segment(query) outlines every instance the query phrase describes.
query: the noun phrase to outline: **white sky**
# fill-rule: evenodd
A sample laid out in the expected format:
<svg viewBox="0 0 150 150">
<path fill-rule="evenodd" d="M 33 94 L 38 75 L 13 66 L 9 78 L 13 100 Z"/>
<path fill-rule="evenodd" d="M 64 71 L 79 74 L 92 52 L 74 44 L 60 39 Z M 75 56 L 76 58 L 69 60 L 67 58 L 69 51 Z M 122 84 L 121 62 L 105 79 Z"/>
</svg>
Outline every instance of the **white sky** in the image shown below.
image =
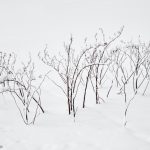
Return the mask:
<svg viewBox="0 0 150 150">
<path fill-rule="evenodd" d="M 123 36 L 129 40 L 137 38 L 140 34 L 143 40 L 150 40 L 150 10 L 149 8 L 150 4 L 149 0 L 0 0 L 0 50 L 10 50 L 22 52 L 29 51 L 38 51 L 44 47 L 46 43 L 51 48 L 56 48 L 69 38 L 71 32 L 77 40 L 81 37 L 93 36 L 100 26 L 106 31 L 107 35 L 111 34 L 119 29 L 124 24 L 125 28 Z"/>
</svg>

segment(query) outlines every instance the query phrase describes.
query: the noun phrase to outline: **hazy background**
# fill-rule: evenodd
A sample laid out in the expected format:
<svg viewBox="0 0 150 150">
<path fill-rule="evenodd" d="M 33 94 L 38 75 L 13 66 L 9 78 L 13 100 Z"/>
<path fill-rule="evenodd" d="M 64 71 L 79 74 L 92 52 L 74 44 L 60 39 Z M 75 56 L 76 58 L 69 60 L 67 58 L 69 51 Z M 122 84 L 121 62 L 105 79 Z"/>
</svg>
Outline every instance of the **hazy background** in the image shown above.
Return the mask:
<svg viewBox="0 0 150 150">
<path fill-rule="evenodd" d="M 48 44 L 49 49 L 58 49 L 63 46 L 63 41 L 66 41 L 72 33 L 77 40 L 79 40 L 87 36 L 89 37 L 94 35 L 98 28 L 102 27 L 106 33 L 106 34 L 110 35 L 117 30 L 124 24 L 125 28 L 122 38 L 130 40 L 135 39 L 140 35 L 143 40 L 150 41 L 150 10 L 149 8 L 150 4 L 149 0 L 0 0 L 0 50 L 10 51 L 8 50 L 14 51 L 20 54 L 30 51 L 34 52 L 34 54 L 45 47 L 45 44 Z"/>
</svg>

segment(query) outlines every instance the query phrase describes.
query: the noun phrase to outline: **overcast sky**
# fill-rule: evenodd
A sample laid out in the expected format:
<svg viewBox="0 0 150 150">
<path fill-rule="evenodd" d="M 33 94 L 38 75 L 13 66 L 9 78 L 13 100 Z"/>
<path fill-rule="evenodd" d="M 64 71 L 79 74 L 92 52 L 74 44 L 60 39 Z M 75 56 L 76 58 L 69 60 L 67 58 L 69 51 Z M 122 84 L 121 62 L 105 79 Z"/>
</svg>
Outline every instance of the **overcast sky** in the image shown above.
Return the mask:
<svg viewBox="0 0 150 150">
<path fill-rule="evenodd" d="M 150 40 L 150 4 L 149 0 L 0 0 L 0 50 L 6 50 L 10 49 L 14 51 L 20 51 L 20 52 L 33 50 L 37 51 L 44 47 L 45 44 L 47 44 L 51 47 L 55 48 L 64 41 L 66 41 L 70 34 L 71 33 L 77 38 L 88 36 L 92 36 L 97 31 L 99 27 L 103 28 L 107 35 L 111 34 L 119 29 L 124 24 L 125 28 L 123 36 L 129 40 L 136 38 L 141 35 L 142 39 L 146 40 Z"/>
</svg>

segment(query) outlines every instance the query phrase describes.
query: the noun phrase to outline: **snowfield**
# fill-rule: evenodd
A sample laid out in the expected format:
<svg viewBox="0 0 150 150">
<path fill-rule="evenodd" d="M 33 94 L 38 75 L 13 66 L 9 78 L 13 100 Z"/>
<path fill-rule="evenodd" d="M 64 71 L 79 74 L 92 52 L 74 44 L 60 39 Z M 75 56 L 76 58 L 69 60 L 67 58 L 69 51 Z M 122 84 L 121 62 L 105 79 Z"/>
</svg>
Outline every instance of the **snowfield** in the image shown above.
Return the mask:
<svg viewBox="0 0 150 150">
<path fill-rule="evenodd" d="M 128 116 L 128 123 L 125 128 L 123 124 L 124 114 L 123 116 L 124 105 L 123 98 L 117 96 L 112 90 L 111 98 L 106 99 L 106 102 L 98 105 L 95 105 L 92 101 L 92 97 L 89 98 L 85 109 L 78 108 L 77 115 L 75 119 L 71 116 L 67 115 L 67 109 L 63 98 L 55 92 L 49 92 L 53 89 L 43 90 L 43 105 L 46 111 L 45 114 L 41 114 L 37 119 L 34 125 L 27 126 L 23 122 L 20 117 L 12 98 L 5 95 L 5 94 L 0 96 L 0 150 L 85 150 L 149 150 L 150 148 L 150 108 L 149 110 L 150 105 L 149 96 L 144 97 L 139 95 L 135 98 L 134 103 L 130 108 Z M 88 101 L 90 104 L 88 107 Z"/>
<path fill-rule="evenodd" d="M 47 0 L 0 0 L 0 150 L 150 150 L 150 0 Z"/>
</svg>

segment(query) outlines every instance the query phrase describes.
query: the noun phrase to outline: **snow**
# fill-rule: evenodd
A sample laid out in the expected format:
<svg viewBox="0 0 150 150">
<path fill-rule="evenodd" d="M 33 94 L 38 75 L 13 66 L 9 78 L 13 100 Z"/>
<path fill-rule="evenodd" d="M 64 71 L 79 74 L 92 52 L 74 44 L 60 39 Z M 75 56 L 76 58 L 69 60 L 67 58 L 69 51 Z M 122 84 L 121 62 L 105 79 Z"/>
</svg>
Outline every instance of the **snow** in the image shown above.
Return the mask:
<svg viewBox="0 0 150 150">
<path fill-rule="evenodd" d="M 115 96 L 113 91 L 110 98 L 106 99 L 106 102 L 98 105 L 94 104 L 90 105 L 87 102 L 86 108 L 82 109 L 78 108 L 77 115 L 75 119 L 67 114 L 67 110 L 65 100 L 62 95 L 58 95 L 58 92 L 48 92 L 52 89 L 44 89 L 43 92 L 43 106 L 46 110 L 45 114 L 41 114 L 37 119 L 35 124 L 28 126 L 24 124 L 20 117 L 12 98 L 4 94 L 0 96 L 0 149 L 5 150 L 78 150 L 84 150 L 82 149 L 91 150 L 150 150 L 150 108 L 149 110 L 150 105 L 149 96 L 141 96 L 140 94 L 135 98 L 134 102 L 131 106 L 128 115 L 128 123 L 125 128 L 123 122 L 124 103 L 120 96 Z M 92 95 L 89 99 L 90 101 L 94 101 Z"/>
<path fill-rule="evenodd" d="M 150 150 L 150 89 L 148 89 L 145 96 L 138 93 L 129 108 L 127 116 L 127 125 L 124 127 L 124 119 L 125 104 L 123 96 L 117 94 L 118 90 L 113 87 L 108 98 L 106 96 L 108 91 L 108 87 L 99 90 L 100 95 L 106 102 L 96 105 L 95 102 L 95 95 L 91 93 L 92 89 L 88 89 L 85 109 L 82 109 L 83 94 L 81 90 L 76 100 L 78 104 L 76 118 L 68 115 L 67 106 L 67 102 L 65 98 L 61 93 L 60 89 L 57 89 L 51 82 L 46 80 L 42 88 L 41 100 L 45 113 L 38 116 L 34 125 L 25 125 L 22 120 L 13 98 L 9 93 L 0 93 L 0 150 Z M 35 66 L 35 75 L 37 80 L 42 80 L 45 74 L 49 69 L 38 59 L 38 51 L 42 52 L 48 44 L 48 49 L 51 55 L 56 54 L 61 51 L 64 44 L 70 37 L 71 33 L 75 39 L 75 49 L 80 50 L 86 36 L 89 42 L 95 37 L 95 33 L 99 33 L 99 28 L 103 28 L 107 39 L 124 24 L 125 30 L 120 40 L 126 41 L 135 41 L 139 35 L 142 40 L 149 41 L 150 37 L 150 21 L 149 17 L 150 11 L 149 6 L 150 0 L 142 0 L 134 1 L 128 0 L 124 1 L 116 0 L 111 1 L 105 0 L 56 0 L 55 1 L 49 0 L 26 0 L 22 1 L 18 0 L 11 1 L 7 0 L 4 1 L 0 0 L 0 16 L 1 20 L 0 31 L 0 51 L 8 53 L 8 51 L 17 53 L 17 68 L 23 64 L 18 61 L 27 63 L 30 52 Z M 1 83 L 12 78 L 11 74 L 4 72 L 0 76 L 0 90 L 8 90 L 8 86 Z M 133 96 L 127 86 L 128 98 Z M 51 74 L 51 78 L 59 82 L 56 76 Z M 109 88 L 113 79 L 108 75 L 110 79 Z"/>
</svg>

